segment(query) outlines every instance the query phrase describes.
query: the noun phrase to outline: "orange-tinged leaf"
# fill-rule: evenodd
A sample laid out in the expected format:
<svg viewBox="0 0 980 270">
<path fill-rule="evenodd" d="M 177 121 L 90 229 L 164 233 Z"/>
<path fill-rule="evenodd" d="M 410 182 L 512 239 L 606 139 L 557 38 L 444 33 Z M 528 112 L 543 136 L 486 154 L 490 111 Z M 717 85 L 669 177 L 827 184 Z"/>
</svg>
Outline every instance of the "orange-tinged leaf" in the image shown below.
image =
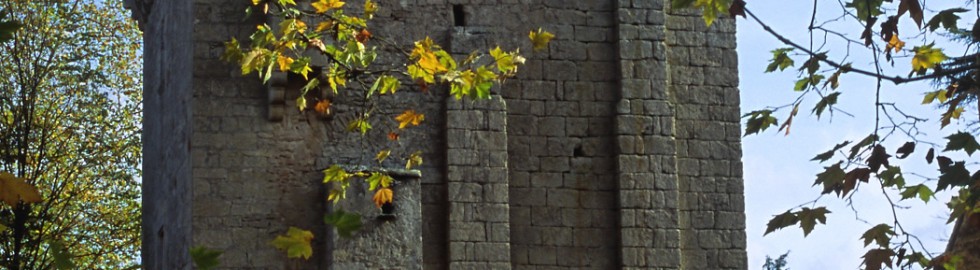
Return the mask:
<svg viewBox="0 0 980 270">
<path fill-rule="evenodd" d="M 331 111 L 331 101 L 327 99 L 323 99 L 323 100 L 318 101 L 314 107 L 314 110 L 322 115 L 329 115 Z"/>
<path fill-rule="evenodd" d="M 400 135 L 398 133 L 394 132 L 389 132 L 388 135 L 388 139 L 392 141 L 396 141 L 399 140 Z"/>
<path fill-rule="evenodd" d="M 905 42 L 899 39 L 897 35 L 892 35 L 891 38 L 886 46 L 886 51 L 892 49 L 897 53 L 898 52 L 904 47 L 905 43 Z"/>
<path fill-rule="evenodd" d="M 373 197 L 373 200 L 378 208 L 379 208 L 386 203 L 388 203 L 392 202 L 393 196 L 393 191 L 389 188 L 381 188 L 380 190 L 379 188 Z"/>
<path fill-rule="evenodd" d="M 22 201 L 26 203 L 36 203 L 42 201 L 41 195 L 35 187 L 29 184 L 22 178 L 17 177 L 12 174 L 5 172 L 0 172 L 0 200 L 12 206 L 16 206 Z"/>
<path fill-rule="evenodd" d="M 555 37 L 551 32 L 544 31 L 540 28 L 536 31 L 530 31 L 529 37 L 532 43 L 534 51 L 538 51 L 547 48 L 549 42 Z"/>
<path fill-rule="evenodd" d="M 339 0 L 320 0 L 311 4 L 313 6 L 317 13 L 325 13 L 331 9 L 338 9 L 342 7 L 345 3 L 345 2 Z"/>
<path fill-rule="evenodd" d="M 366 29 L 361 29 L 355 36 L 355 40 L 360 43 L 364 43 L 368 41 L 372 36 L 372 34 Z"/>
<path fill-rule="evenodd" d="M 290 227 L 285 236 L 281 235 L 276 237 L 271 244 L 278 249 L 286 251 L 288 258 L 297 258 L 301 257 L 308 260 L 312 255 L 312 247 L 310 243 L 314 236 L 311 232 L 294 227 Z"/>
<path fill-rule="evenodd" d="M 402 129 L 411 124 L 414 126 L 418 126 L 424 119 L 424 114 L 417 113 L 413 110 L 407 110 L 400 115 L 395 118 L 399 123 L 399 129 Z"/>
<path fill-rule="evenodd" d="M 285 72 L 290 70 L 290 66 L 295 60 L 287 56 L 280 55 L 277 57 L 277 61 L 279 68 L 279 70 Z"/>
</svg>

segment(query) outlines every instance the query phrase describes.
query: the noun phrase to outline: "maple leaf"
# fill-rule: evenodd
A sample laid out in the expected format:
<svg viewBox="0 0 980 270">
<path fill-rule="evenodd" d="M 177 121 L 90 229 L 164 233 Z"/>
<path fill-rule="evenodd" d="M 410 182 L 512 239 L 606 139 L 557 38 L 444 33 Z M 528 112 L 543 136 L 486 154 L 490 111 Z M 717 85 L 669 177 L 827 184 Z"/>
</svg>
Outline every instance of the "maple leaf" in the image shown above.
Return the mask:
<svg viewBox="0 0 980 270">
<path fill-rule="evenodd" d="M 842 188 L 842 192 L 841 197 L 845 196 L 852 190 L 857 186 L 857 181 L 859 180 L 866 183 L 868 182 L 870 178 L 871 170 L 867 168 L 856 168 L 845 174 Z"/>
<path fill-rule="evenodd" d="M 909 141 L 911 142 L 907 142 L 897 149 L 896 154 L 898 159 L 903 159 L 905 158 L 913 152 L 914 152 L 915 146 L 915 142 Z"/>
<path fill-rule="evenodd" d="M 223 251 L 217 250 L 209 249 L 203 246 L 197 246 L 190 249 L 190 255 L 197 269 L 202 270 L 207 270 L 215 268 L 219 265 L 218 257 L 222 255 Z"/>
<path fill-rule="evenodd" d="M 339 235 L 343 237 L 350 237 L 354 231 L 359 230 L 362 226 L 361 217 L 355 213 L 350 213 L 337 209 L 331 213 L 324 216 L 324 221 L 325 223 L 334 227 Z"/>
<path fill-rule="evenodd" d="M 947 58 L 945 54 L 943 53 L 941 48 L 933 48 L 933 44 L 923 46 L 918 46 L 913 49 L 915 53 L 914 57 L 912 59 L 912 66 L 913 70 L 918 71 L 923 71 L 932 68 Z"/>
<path fill-rule="evenodd" d="M 875 242 L 878 245 L 883 248 L 887 248 L 891 237 L 892 236 L 896 235 L 891 226 L 884 224 L 879 224 L 866 231 L 861 237 L 864 241 L 864 246 L 867 247 L 871 242 Z"/>
<path fill-rule="evenodd" d="M 350 122 L 347 127 L 347 130 L 352 132 L 357 131 L 361 133 L 362 135 L 366 134 L 367 131 L 373 128 L 369 122 L 367 120 L 366 116 L 362 117 L 360 117 Z"/>
<path fill-rule="evenodd" d="M 420 151 L 416 151 L 407 158 L 406 167 L 406 169 L 411 169 L 411 168 L 422 164 L 423 160 L 421 156 L 422 152 Z"/>
<path fill-rule="evenodd" d="M 826 220 L 826 214 L 832 213 L 824 207 L 812 209 L 804 207 L 798 213 L 797 211 L 797 216 L 800 222 L 800 226 L 804 232 L 804 236 L 807 236 L 814 228 L 817 222 L 821 224 L 825 224 Z"/>
<path fill-rule="evenodd" d="M 376 155 L 375 160 L 379 162 L 380 163 L 382 162 L 390 156 L 391 151 L 389 150 L 382 150 Z"/>
<path fill-rule="evenodd" d="M 787 210 L 786 212 L 775 216 L 767 223 L 767 228 L 764 235 L 774 232 L 776 230 L 781 229 L 795 224 L 800 221 L 797 215 Z"/>
<path fill-rule="evenodd" d="M 898 17 L 909 11 L 910 16 L 920 29 L 922 27 L 923 13 L 919 0 L 901 0 L 898 10 Z"/>
<path fill-rule="evenodd" d="M 934 196 L 934 192 L 926 186 L 920 183 L 919 185 L 907 187 L 904 191 L 901 192 L 902 200 L 912 198 L 918 196 L 922 201 L 928 203 L 929 200 Z"/>
<path fill-rule="evenodd" d="M 793 51 L 793 48 L 780 48 L 771 51 L 773 57 L 770 62 L 765 71 L 767 73 L 772 72 L 778 69 L 781 71 L 789 67 L 794 65 L 794 61 L 788 56 L 788 53 Z"/>
<path fill-rule="evenodd" d="M 873 249 L 868 251 L 862 258 L 865 258 L 864 263 L 866 267 L 865 270 L 882 270 L 882 263 L 890 268 L 892 267 L 892 258 L 895 254 L 893 250 L 886 248 L 882 248 L 880 249 Z"/>
<path fill-rule="evenodd" d="M 968 155 L 972 156 L 972 154 L 980 148 L 980 144 L 972 134 L 965 132 L 959 132 L 946 137 L 948 141 L 945 149 L 942 151 L 950 151 L 961 150 L 965 151 Z"/>
<path fill-rule="evenodd" d="M 940 103 L 945 103 L 947 99 L 946 92 L 947 94 L 947 90 L 943 89 L 942 89 L 935 91 L 931 92 L 927 92 L 924 96 L 922 103 L 923 104 L 929 104 L 933 102 L 938 99 Z"/>
<path fill-rule="evenodd" d="M 966 186 L 972 183 L 971 177 L 969 172 L 965 166 L 965 162 L 961 161 L 954 163 L 947 158 L 943 157 L 940 157 L 940 170 L 941 174 L 938 180 L 936 191 L 943 190 L 950 186 Z"/>
<path fill-rule="evenodd" d="M 822 194 L 827 194 L 833 191 L 839 192 L 845 176 L 845 172 L 840 168 L 841 162 L 829 167 L 825 167 L 825 171 L 817 175 L 817 179 L 813 185 L 822 184 L 823 188 Z"/>
<path fill-rule="evenodd" d="M 407 110 L 394 119 L 399 122 L 399 129 L 402 129 L 411 124 L 414 126 L 418 126 L 424 119 L 424 114 L 417 113 L 413 110 Z"/>
<path fill-rule="evenodd" d="M 314 111 L 315 111 L 320 114 L 325 116 L 330 114 L 331 110 L 331 101 L 328 99 L 323 99 L 318 101 L 314 107 Z"/>
<path fill-rule="evenodd" d="M 940 27 L 941 23 L 942 27 L 950 31 L 954 31 L 958 30 L 957 22 L 960 17 L 955 13 L 960 13 L 970 11 L 963 8 L 954 8 L 941 11 L 935 15 L 926 24 L 930 31 L 934 31 Z"/>
<path fill-rule="evenodd" d="M 529 37 L 532 43 L 534 51 L 538 51 L 547 48 L 548 44 L 555 37 L 551 32 L 544 31 L 540 27 L 536 32 L 532 30 L 529 34 Z"/>
<path fill-rule="evenodd" d="M 519 64 L 523 64 L 525 60 L 516 53 L 518 52 L 504 52 L 499 46 L 490 50 L 490 55 L 494 58 L 499 72 L 506 74 L 516 72 Z"/>
<path fill-rule="evenodd" d="M 364 4 L 364 13 L 366 18 L 369 19 L 373 18 L 374 13 L 376 13 L 378 9 L 378 4 L 375 2 L 371 0 L 366 0 Z"/>
<path fill-rule="evenodd" d="M 309 259 L 312 255 L 312 247 L 310 243 L 314 236 L 311 232 L 294 227 L 290 227 L 285 236 L 281 235 L 276 237 L 271 243 L 275 248 L 286 251 L 288 258 L 300 258 Z"/>
<path fill-rule="evenodd" d="M 905 42 L 899 39 L 897 35 L 892 35 L 890 39 L 886 45 L 886 51 L 891 50 L 892 50 L 897 53 L 904 47 L 905 43 Z"/>
<path fill-rule="evenodd" d="M 745 136 L 763 131 L 772 126 L 778 125 L 778 121 L 775 117 L 771 116 L 772 110 L 760 110 L 756 111 L 750 112 L 742 116 L 742 118 L 750 118 L 746 121 Z"/>
<path fill-rule="evenodd" d="M 373 200 L 377 207 L 380 208 L 386 203 L 388 203 L 392 202 L 393 196 L 393 191 L 389 188 L 380 188 L 382 189 L 378 189 L 373 197 Z"/>
<path fill-rule="evenodd" d="M 315 9 L 316 13 L 325 13 L 331 9 L 338 9 L 342 7 L 345 3 L 345 2 L 338 0 L 320 0 L 315 2 L 311 3 L 312 7 Z"/>
<path fill-rule="evenodd" d="M 857 144 L 851 147 L 850 152 L 848 159 L 854 159 L 861 149 L 873 143 L 878 140 L 878 139 L 877 135 L 873 134 L 872 134 L 866 137 L 865 138 Z"/>
<path fill-rule="evenodd" d="M 392 141 L 397 141 L 399 139 L 400 135 L 398 133 L 394 132 L 389 132 L 387 138 Z"/>
<path fill-rule="evenodd" d="M 873 148 L 870 158 L 868 158 L 867 163 L 870 168 L 873 172 L 877 172 L 881 167 L 882 165 L 886 166 L 890 165 L 889 164 L 888 158 L 892 156 L 888 154 L 885 148 L 879 144 Z"/>
<path fill-rule="evenodd" d="M 812 112 L 816 114 L 819 120 L 821 115 L 825 108 L 830 107 L 831 114 L 833 114 L 833 107 L 837 102 L 838 97 L 842 92 L 834 92 L 822 98 L 813 109 Z"/>
<path fill-rule="evenodd" d="M 368 41 L 372 36 L 372 34 L 366 29 L 361 29 L 355 36 L 355 40 L 360 43 L 364 43 Z"/>
<path fill-rule="evenodd" d="M 837 151 L 841 149 L 850 143 L 850 141 L 845 141 L 839 144 L 838 144 L 832 149 L 823 153 L 819 154 L 810 160 L 813 161 L 818 161 L 823 162 L 828 160 L 833 157 L 833 154 Z"/>
<path fill-rule="evenodd" d="M 0 200 L 1 200 L 11 206 L 17 206 L 20 202 L 29 203 L 35 203 L 43 201 L 36 187 L 27 183 L 23 178 L 17 177 L 10 173 L 4 172 L 0 172 Z"/>
<path fill-rule="evenodd" d="M 387 174 L 374 172 L 366 181 L 369 183 L 369 190 L 375 190 L 379 188 L 388 188 L 391 184 L 393 182 L 393 178 Z"/>
<path fill-rule="evenodd" d="M 323 170 L 324 178 L 322 183 L 337 182 L 342 182 L 347 180 L 351 176 L 348 172 L 338 165 L 333 165 L 327 169 Z"/>
<path fill-rule="evenodd" d="M 296 100 L 296 104 L 299 110 L 300 111 L 304 111 L 307 107 L 307 101 L 304 96 L 299 96 Z"/>
<path fill-rule="evenodd" d="M 882 179 L 882 185 L 887 186 L 885 187 L 891 186 L 895 186 L 901 188 L 905 186 L 905 180 L 902 174 L 900 167 L 894 166 L 889 166 L 885 170 L 877 175 Z"/>
</svg>

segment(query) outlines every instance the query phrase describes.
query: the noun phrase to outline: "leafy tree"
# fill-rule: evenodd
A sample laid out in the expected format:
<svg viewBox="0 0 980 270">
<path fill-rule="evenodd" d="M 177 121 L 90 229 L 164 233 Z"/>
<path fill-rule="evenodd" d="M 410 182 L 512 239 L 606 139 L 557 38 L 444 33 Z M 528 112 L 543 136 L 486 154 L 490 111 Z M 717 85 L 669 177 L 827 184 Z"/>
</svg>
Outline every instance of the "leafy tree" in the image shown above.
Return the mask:
<svg viewBox="0 0 980 270">
<path fill-rule="evenodd" d="M 44 1 L 1 0 L 0 4 L 21 27 L 0 45 L 0 75 L 0 168 L 0 172 L 6 176 L 4 181 L 14 179 L 36 187 L 39 196 L 36 200 L 20 197 L 0 206 L 0 269 L 114 269 L 137 268 L 140 237 L 140 209 L 139 186 L 141 150 L 140 132 L 141 104 L 140 40 L 138 30 L 118 1 L 90 1 L 86 0 Z M 0 28 L 6 35 L 9 22 L 3 21 Z"/>
<path fill-rule="evenodd" d="M 832 194 L 849 203 L 857 192 L 883 193 L 892 209 L 881 209 L 895 214 L 902 200 L 931 201 L 940 192 L 950 192 L 953 198 L 946 202 L 950 212 L 948 222 L 955 224 L 946 251 L 928 251 L 917 237 L 905 229 L 896 213 L 891 220 L 873 221 L 861 239 L 868 250 L 862 257 L 864 269 L 901 268 L 980 269 L 980 195 L 980 173 L 972 156 L 980 147 L 977 141 L 980 125 L 978 95 L 980 91 L 980 57 L 976 45 L 980 40 L 980 2 L 968 1 L 961 6 L 941 7 L 942 3 L 914 0 L 887 0 L 813 1 L 813 10 L 807 12 L 809 40 L 792 40 L 771 28 L 764 19 L 753 14 L 746 0 L 672 0 L 672 8 L 696 8 L 702 10 L 705 23 L 711 25 L 719 15 L 742 18 L 761 27 L 785 46 L 772 51 L 773 56 L 765 72 L 783 71 L 792 67 L 798 72 L 798 82 L 787 87 L 798 93 L 798 97 L 787 104 L 760 109 L 744 115 L 747 136 L 772 128 L 787 135 L 802 106 L 812 106 L 811 113 L 818 118 L 828 113 L 846 113 L 835 106 L 850 90 L 845 81 L 847 77 L 869 77 L 877 81 L 872 109 L 875 116 L 867 137 L 841 138 L 842 142 L 815 156 L 812 161 L 829 163 L 814 181 L 822 196 Z M 827 222 L 830 212 L 818 199 L 775 216 L 768 224 L 765 234 L 798 224 L 806 236 L 819 224 Z M 937 89 L 922 94 L 922 104 L 936 108 L 932 116 L 909 115 L 902 107 L 888 101 L 888 97 L 909 94 L 893 91 L 892 86 L 917 82 L 931 82 Z M 911 158 L 938 169 L 938 173 L 908 171 L 899 166 L 897 160 Z M 945 134 L 942 142 L 926 136 L 924 129 L 930 121 L 938 122 L 940 127 L 931 133 Z M 818 13 L 817 4 L 840 5 L 832 14 Z M 858 53 L 870 55 L 872 60 L 864 64 L 848 62 Z M 828 48 L 819 44 L 844 43 L 848 47 Z M 966 29 L 970 19 L 976 20 L 971 29 Z M 846 33 L 861 33 L 856 39 Z M 923 179 L 905 178 L 915 175 Z M 781 123 L 777 116 L 785 116 Z"/>
<path fill-rule="evenodd" d="M 787 262 L 786 258 L 788 257 L 789 252 L 788 252 L 781 255 L 777 258 L 775 260 L 767 255 L 766 260 L 763 266 L 763 270 L 791 270 L 787 266 Z"/>
</svg>

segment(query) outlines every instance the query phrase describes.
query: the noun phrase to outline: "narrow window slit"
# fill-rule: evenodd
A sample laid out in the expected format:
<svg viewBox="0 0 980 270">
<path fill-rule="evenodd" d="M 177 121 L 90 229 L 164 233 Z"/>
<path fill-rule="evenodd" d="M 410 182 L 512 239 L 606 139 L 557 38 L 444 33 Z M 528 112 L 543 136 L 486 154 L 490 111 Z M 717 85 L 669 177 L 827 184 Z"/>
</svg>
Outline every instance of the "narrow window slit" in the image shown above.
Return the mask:
<svg viewBox="0 0 980 270">
<path fill-rule="evenodd" d="M 452 11 L 454 22 L 454 26 L 466 26 L 466 22 L 465 13 L 463 9 L 463 6 L 459 4 L 456 4 L 452 6 Z"/>
</svg>

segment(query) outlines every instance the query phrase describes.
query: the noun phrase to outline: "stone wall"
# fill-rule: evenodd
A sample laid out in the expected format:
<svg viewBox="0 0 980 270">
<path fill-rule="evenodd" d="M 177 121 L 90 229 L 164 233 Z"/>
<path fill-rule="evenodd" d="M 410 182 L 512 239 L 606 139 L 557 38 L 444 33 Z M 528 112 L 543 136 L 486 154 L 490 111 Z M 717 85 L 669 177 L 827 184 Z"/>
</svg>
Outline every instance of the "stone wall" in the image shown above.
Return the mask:
<svg viewBox="0 0 980 270">
<path fill-rule="evenodd" d="M 428 35 L 459 57 L 476 49 L 520 47 L 528 59 L 517 77 L 496 88 L 492 100 L 460 101 L 447 97 L 446 88 L 402 89 L 396 98 L 382 99 L 374 114 L 374 129 L 398 130 L 391 118 L 409 107 L 426 114 L 425 126 L 402 132 L 402 142 L 393 144 L 382 135 L 368 136 L 343 131 L 350 116 L 364 111 L 343 94 L 334 97 L 335 118 L 326 120 L 294 108 L 296 81 L 287 84 L 282 120 L 268 121 L 267 89 L 254 75 L 241 76 L 237 66 L 219 61 L 221 43 L 233 36 L 245 41 L 259 19 L 240 21 L 248 0 L 194 0 L 192 117 L 168 120 L 176 130 L 192 124 L 194 134 L 172 138 L 147 128 L 146 141 L 173 147 L 170 140 L 190 140 L 190 155 L 171 155 L 175 160 L 152 159 L 149 146 L 146 166 L 185 166 L 193 171 L 193 243 L 223 250 L 222 269 L 329 269 L 382 267 L 349 257 L 321 219 L 328 210 L 320 170 L 332 164 L 402 166 L 397 157 L 381 165 L 372 161 L 375 151 L 390 147 L 397 153 L 425 152 L 421 178 L 415 182 L 420 208 L 394 223 L 365 219 L 372 231 L 398 233 L 393 228 L 417 228 L 393 238 L 409 250 L 420 233 L 422 254 L 361 254 L 379 262 L 398 261 L 398 267 L 436 269 L 745 269 L 746 265 L 734 21 L 721 18 L 708 29 L 697 14 L 671 11 L 664 0 L 420 0 L 383 1 L 371 32 L 405 45 Z M 291 226 L 312 230 L 316 236 L 313 260 L 293 263 L 268 243 Z M 187 106 L 178 106 L 192 93 L 153 100 L 147 86 L 147 119 L 151 121 L 151 107 L 191 114 Z M 557 34 L 547 50 L 532 53 L 525 34 L 540 27 Z M 187 201 L 147 196 L 148 204 L 170 203 L 174 218 L 187 214 Z M 145 262 L 163 257 L 152 238 Z M 157 56 L 147 38 L 147 62 Z M 356 250 L 373 250 L 369 241 L 357 245 Z M 161 107 L 168 102 L 178 102 L 176 107 Z"/>
</svg>

